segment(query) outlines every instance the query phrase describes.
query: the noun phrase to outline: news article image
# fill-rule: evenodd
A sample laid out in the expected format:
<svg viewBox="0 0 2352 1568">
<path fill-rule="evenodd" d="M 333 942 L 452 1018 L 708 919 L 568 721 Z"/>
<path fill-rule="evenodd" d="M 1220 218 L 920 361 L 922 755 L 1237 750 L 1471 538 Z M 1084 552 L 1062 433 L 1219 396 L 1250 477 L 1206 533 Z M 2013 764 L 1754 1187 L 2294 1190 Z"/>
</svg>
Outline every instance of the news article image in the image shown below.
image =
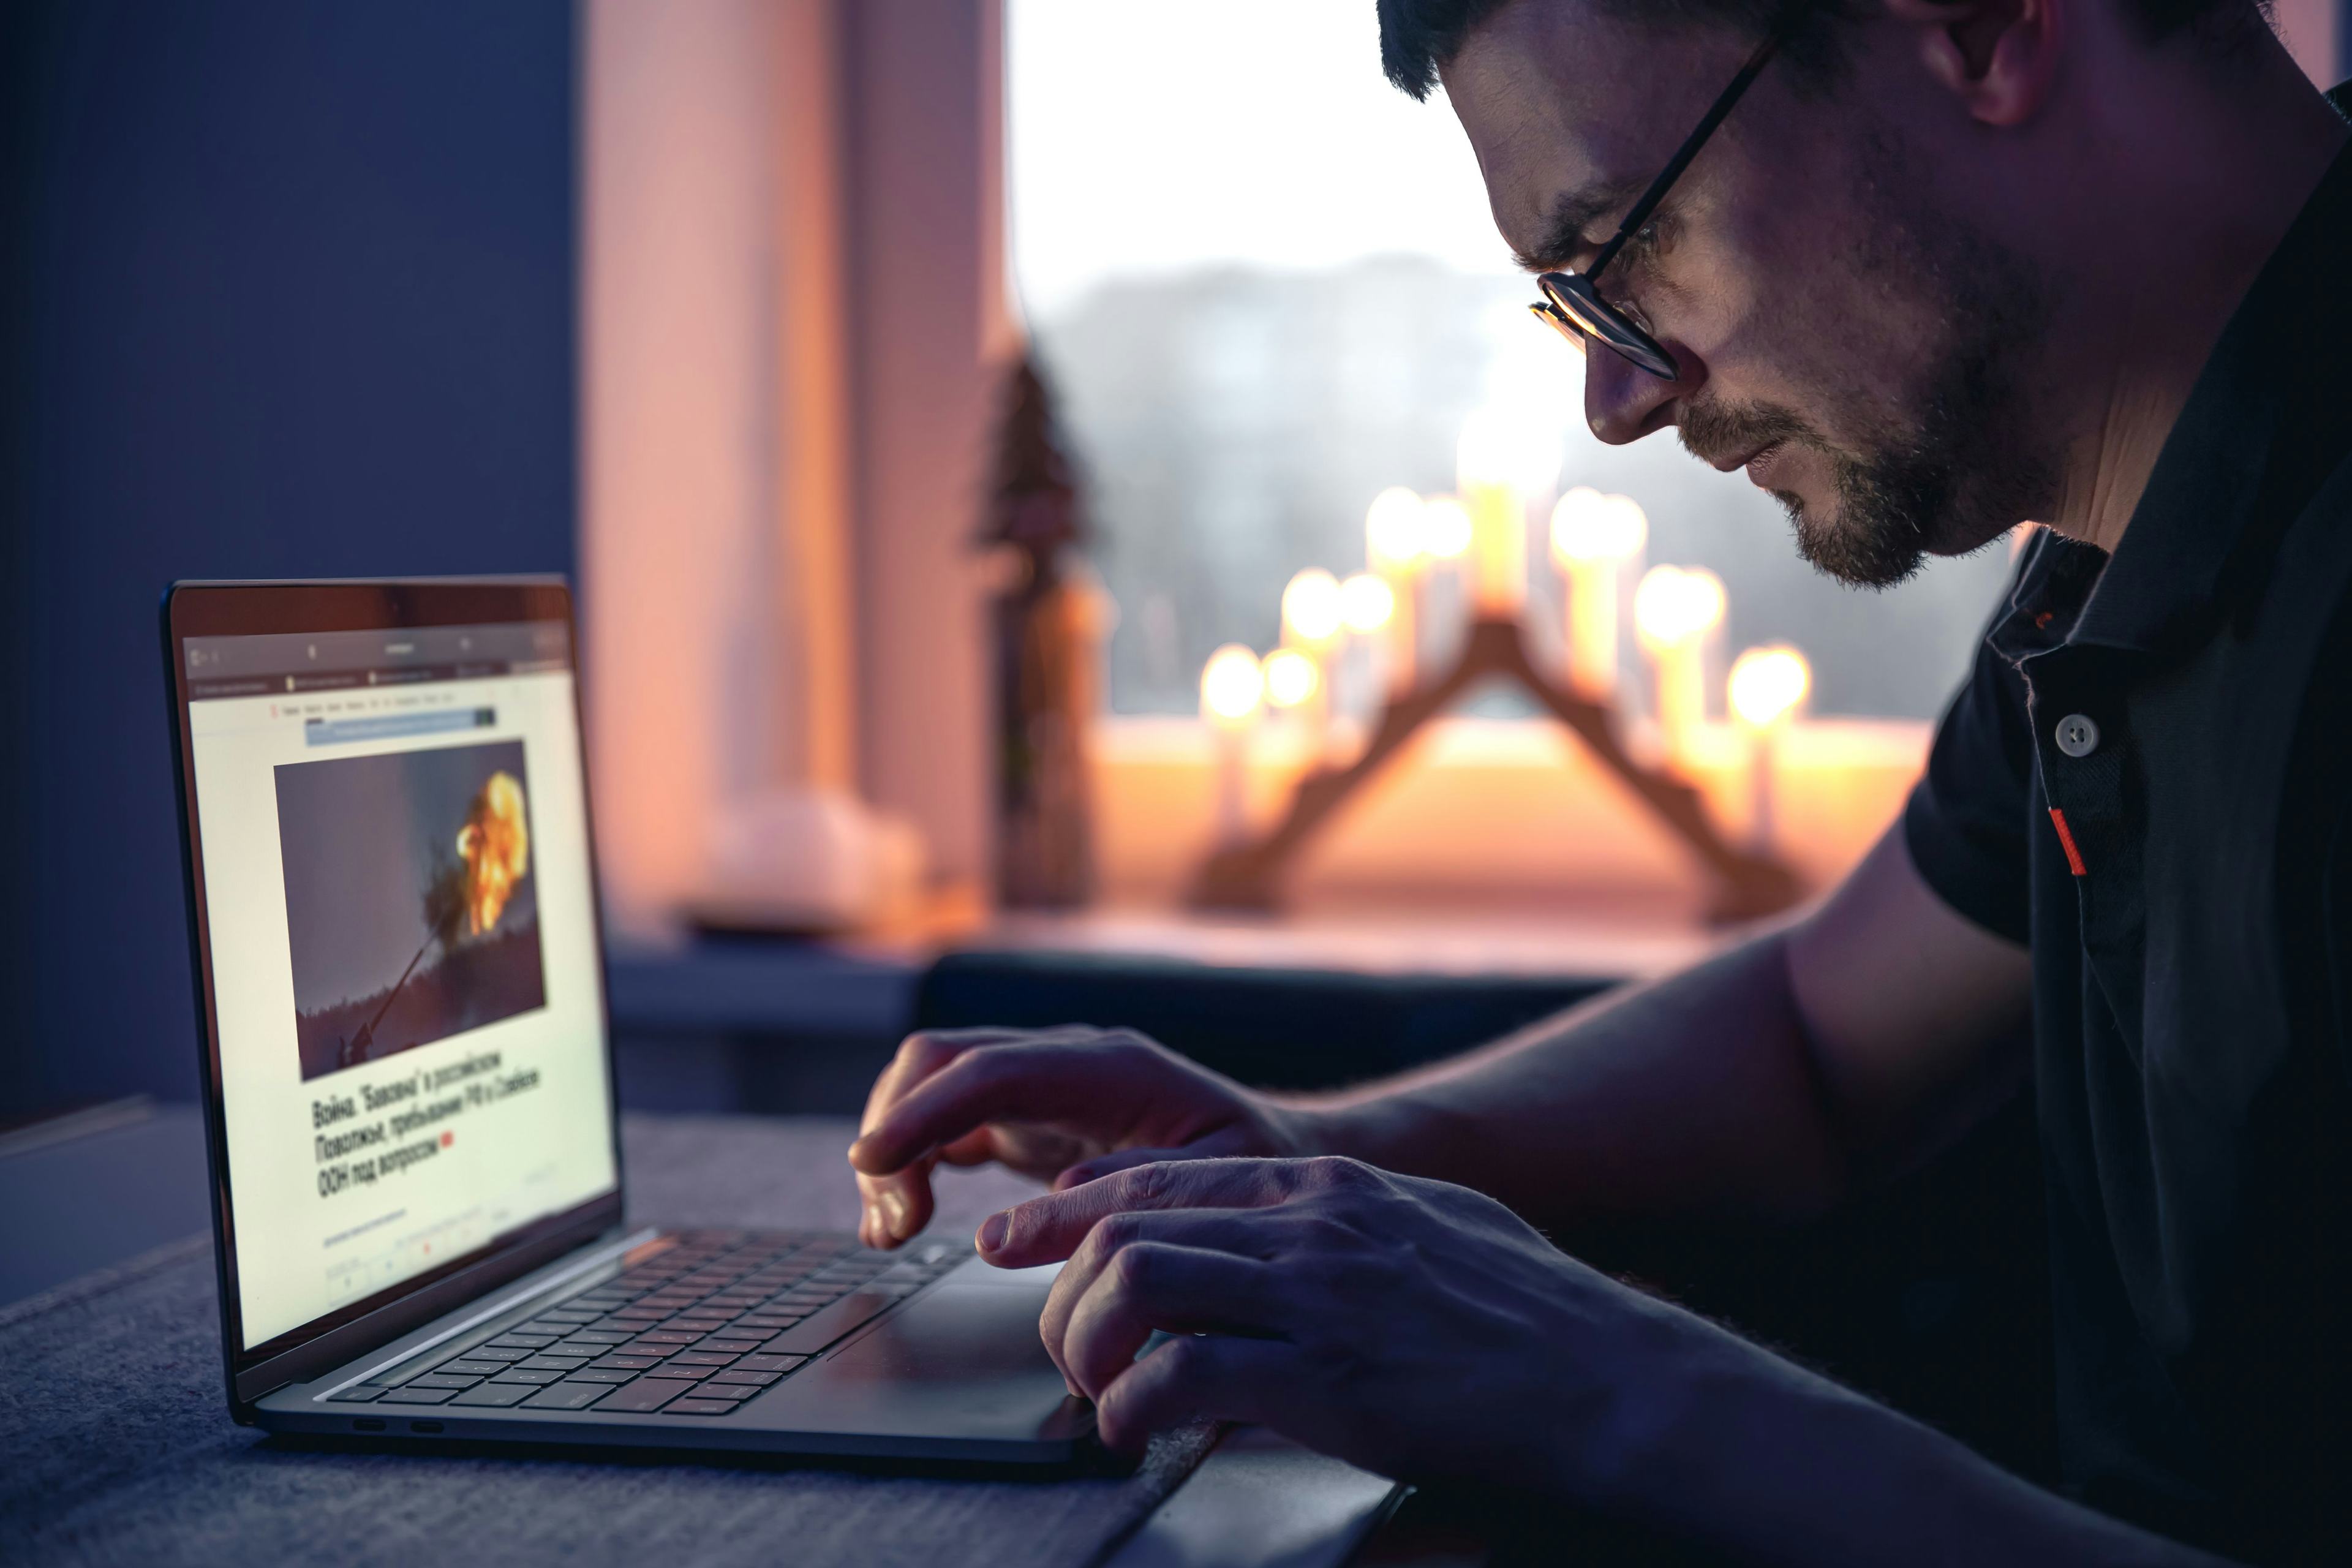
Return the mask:
<svg viewBox="0 0 2352 1568">
<path fill-rule="evenodd" d="M 519 741 L 278 765 L 274 770 L 301 1077 L 312 1079 L 545 1006 L 545 983 L 530 849 L 524 745 Z"/>
</svg>

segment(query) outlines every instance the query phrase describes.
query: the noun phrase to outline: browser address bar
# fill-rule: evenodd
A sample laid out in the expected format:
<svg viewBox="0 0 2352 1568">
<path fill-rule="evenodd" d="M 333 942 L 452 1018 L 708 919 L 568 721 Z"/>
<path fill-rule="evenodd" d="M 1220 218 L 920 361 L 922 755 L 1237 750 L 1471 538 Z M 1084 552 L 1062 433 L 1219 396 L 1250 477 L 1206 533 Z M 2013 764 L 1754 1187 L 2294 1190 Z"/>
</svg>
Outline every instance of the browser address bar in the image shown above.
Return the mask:
<svg viewBox="0 0 2352 1568">
<path fill-rule="evenodd" d="M 305 722 L 305 744 L 311 747 L 450 732 L 493 727 L 496 722 L 496 710 L 486 707 L 467 710 L 449 710 L 335 721 L 310 719 Z"/>
</svg>

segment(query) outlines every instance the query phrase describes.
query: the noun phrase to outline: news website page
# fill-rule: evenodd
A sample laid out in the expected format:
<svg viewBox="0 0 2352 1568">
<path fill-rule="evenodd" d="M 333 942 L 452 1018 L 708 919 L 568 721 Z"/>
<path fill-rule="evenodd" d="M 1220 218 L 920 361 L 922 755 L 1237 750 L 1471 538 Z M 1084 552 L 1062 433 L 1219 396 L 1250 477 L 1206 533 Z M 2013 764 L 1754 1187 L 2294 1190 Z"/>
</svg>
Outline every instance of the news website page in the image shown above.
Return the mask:
<svg viewBox="0 0 2352 1568">
<path fill-rule="evenodd" d="M 225 1111 L 232 1227 L 245 1346 L 256 1346 L 615 1187 L 581 749 L 565 628 L 561 622 L 406 631 L 187 639 L 192 755 Z"/>
</svg>

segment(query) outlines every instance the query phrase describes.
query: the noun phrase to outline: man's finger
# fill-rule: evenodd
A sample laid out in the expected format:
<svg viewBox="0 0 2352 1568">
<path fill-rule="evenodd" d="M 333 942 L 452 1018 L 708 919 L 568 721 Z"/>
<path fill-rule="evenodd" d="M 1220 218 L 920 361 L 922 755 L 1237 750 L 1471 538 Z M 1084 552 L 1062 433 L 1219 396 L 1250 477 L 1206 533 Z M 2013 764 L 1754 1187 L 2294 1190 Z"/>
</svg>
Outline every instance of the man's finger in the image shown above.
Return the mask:
<svg viewBox="0 0 2352 1568">
<path fill-rule="evenodd" d="M 1180 1338 L 1168 1342 L 1119 1373 L 1097 1402 L 1097 1427 L 1106 1445 L 1122 1452 L 1139 1453 L 1154 1432 L 1203 1419 L 1272 1424 L 1294 1403 L 1302 1380 L 1299 1349 L 1285 1342 L 1211 1335 Z"/>
<path fill-rule="evenodd" d="M 1163 1212 L 1124 1212 L 1097 1224 L 1081 1242 L 1055 1279 L 1041 1312 L 1039 1331 L 1045 1346 L 1068 1376 L 1071 1372 L 1060 1352 L 1076 1312 L 1102 1277 L 1114 1268 L 1120 1254 L 1132 1247 L 1155 1244 L 1261 1260 L 1266 1254 L 1263 1211 L 1234 1209 L 1195 1209 Z"/>
<path fill-rule="evenodd" d="M 1053 1191 L 1061 1192 L 1137 1166 L 1168 1161 L 1196 1160 L 1242 1156 L 1250 1143 L 1248 1130 L 1234 1124 L 1180 1148 L 1123 1150 L 1079 1163 L 1057 1173 L 1052 1184 Z"/>
<path fill-rule="evenodd" d="M 1118 1090 L 1134 1083 L 1133 1058 L 1066 1037 L 1028 1037 L 969 1049 L 907 1090 L 849 1150 L 852 1166 L 868 1174 L 886 1174 L 994 1121 L 1098 1121 L 1108 1108 L 1120 1104 Z"/>
<path fill-rule="evenodd" d="M 935 1205 L 929 1177 L 938 1161 L 927 1158 L 898 1173 L 880 1177 L 856 1176 L 863 1202 L 858 1237 L 864 1246 L 887 1250 L 916 1236 L 929 1223 Z"/>
<path fill-rule="evenodd" d="M 1096 1277 L 1072 1309 L 1063 1331 L 1056 1359 L 1085 1394 L 1097 1396 L 1130 1364 L 1154 1331 L 1185 1334 L 1211 1331 L 1271 1335 L 1288 1319 L 1283 1289 L 1276 1271 L 1266 1264 L 1223 1251 L 1157 1243 L 1143 1243 L 1122 1248 Z"/>
<path fill-rule="evenodd" d="M 860 1128 L 870 1129 L 911 1089 L 968 1050 L 1025 1037 L 1027 1032 L 997 1027 L 919 1031 L 906 1037 L 870 1089 Z M 862 1204 L 859 1236 L 864 1245 L 887 1249 L 914 1237 L 928 1224 L 934 1205 L 929 1179 L 933 1162 L 923 1160 L 881 1175 L 858 1174 Z"/>
<path fill-rule="evenodd" d="M 871 1088 L 860 1121 L 861 1132 L 871 1129 L 909 1089 L 967 1051 L 985 1045 L 1004 1043 L 1024 1037 L 1030 1032 L 997 1027 L 952 1030 L 921 1030 L 907 1035 Z"/>
<path fill-rule="evenodd" d="M 1155 1163 L 1135 1167 L 1083 1185 L 1034 1199 L 991 1216 L 980 1228 L 976 1243 L 984 1258 L 1001 1267 L 1020 1268 L 1067 1259 L 1097 1223 L 1112 1214 L 1196 1207 L 1250 1208 L 1281 1203 L 1313 1178 L 1307 1173 L 1323 1162 L 1257 1159 L 1221 1159 Z"/>
</svg>

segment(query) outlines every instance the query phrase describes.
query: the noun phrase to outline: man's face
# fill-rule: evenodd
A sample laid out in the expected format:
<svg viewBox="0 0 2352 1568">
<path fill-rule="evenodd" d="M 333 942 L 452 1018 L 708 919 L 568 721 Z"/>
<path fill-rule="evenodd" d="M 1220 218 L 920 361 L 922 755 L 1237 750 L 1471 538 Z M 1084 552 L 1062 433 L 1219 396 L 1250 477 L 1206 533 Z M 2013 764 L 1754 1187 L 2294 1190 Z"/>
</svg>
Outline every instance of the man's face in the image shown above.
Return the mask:
<svg viewBox="0 0 2352 1568">
<path fill-rule="evenodd" d="M 1938 208 L 1937 130 L 1906 123 L 1933 110 L 1906 106 L 1900 60 L 1881 28 L 1853 27 L 1848 68 L 1832 82 L 1809 83 L 1787 57 L 1776 59 L 1684 175 L 1653 223 L 1602 275 L 1603 296 L 1631 310 L 1674 354 L 1683 374 L 1668 384 L 1594 346 L 1587 353 L 1586 413 L 1597 435 L 1622 443 L 1673 424 L 1692 453 L 1725 470 L 1739 467 L 1788 507 L 1806 559 L 1843 581 L 1881 587 L 1906 578 L 1926 553 L 1961 554 L 2047 507 L 2056 491 L 2056 438 L 2037 429 L 2024 394 L 2047 309 L 2046 291 L 2028 264 L 1960 214 Z M 1754 45 L 1723 28 L 1663 29 L 1576 2 L 1511 5 L 1480 28 L 1443 74 L 1478 157 L 1502 236 L 1531 268 L 1582 270 Z"/>
</svg>

